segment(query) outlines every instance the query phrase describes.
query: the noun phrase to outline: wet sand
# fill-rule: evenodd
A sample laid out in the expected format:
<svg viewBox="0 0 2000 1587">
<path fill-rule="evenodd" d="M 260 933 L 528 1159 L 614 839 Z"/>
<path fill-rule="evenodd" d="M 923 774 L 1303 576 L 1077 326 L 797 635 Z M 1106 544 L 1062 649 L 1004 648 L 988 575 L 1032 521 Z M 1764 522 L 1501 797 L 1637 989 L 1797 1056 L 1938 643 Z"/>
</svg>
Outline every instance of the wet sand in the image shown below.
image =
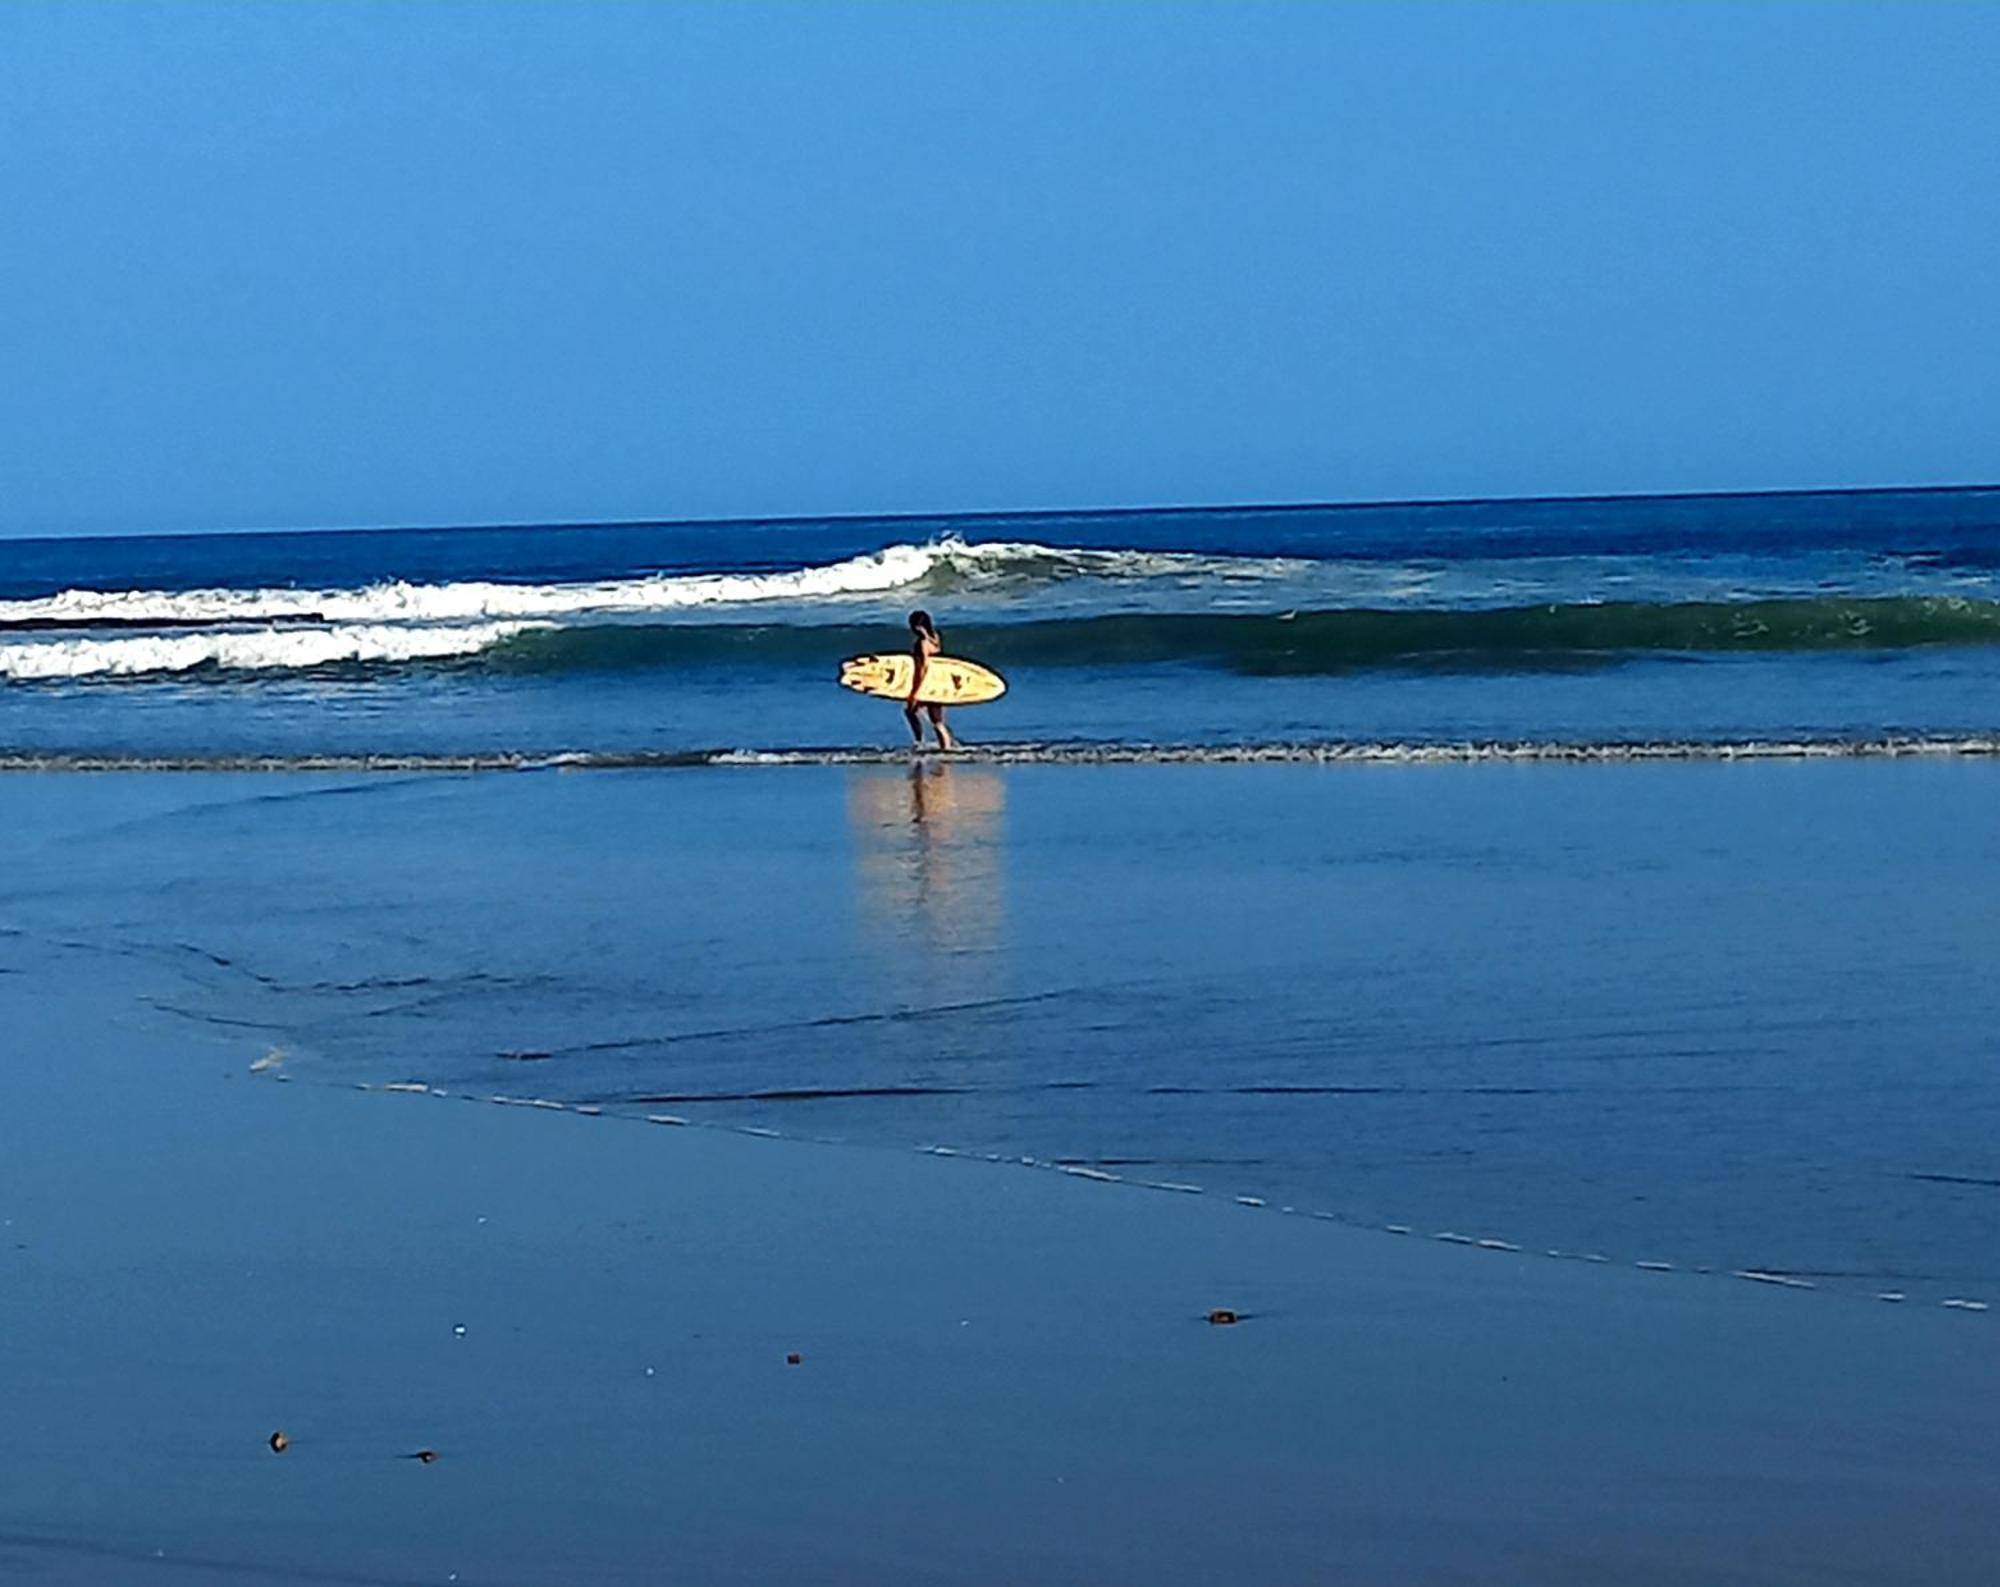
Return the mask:
<svg viewBox="0 0 2000 1587">
<path fill-rule="evenodd" d="M 2000 1552 L 2000 1404 L 1990 1372 L 2000 1316 L 1577 1262 L 1347 1228 L 1258 1207 L 965 1159 L 783 1140 L 252 1074 L 263 1044 L 249 1033 L 170 1043 L 130 1007 L 107 961 L 7 940 L 0 958 L 0 1220 L 0 1576 L 49 1582 L 788 1582 L 1985 1583 Z"/>
</svg>

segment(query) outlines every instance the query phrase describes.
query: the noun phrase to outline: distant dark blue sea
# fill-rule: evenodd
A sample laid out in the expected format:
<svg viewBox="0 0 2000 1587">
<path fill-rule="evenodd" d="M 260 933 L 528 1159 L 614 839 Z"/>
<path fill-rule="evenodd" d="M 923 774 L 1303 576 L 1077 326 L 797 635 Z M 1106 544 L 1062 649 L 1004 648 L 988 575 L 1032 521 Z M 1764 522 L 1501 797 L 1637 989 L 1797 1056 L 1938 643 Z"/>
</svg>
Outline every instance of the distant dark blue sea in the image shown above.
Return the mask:
<svg viewBox="0 0 2000 1587">
<path fill-rule="evenodd" d="M 844 654 L 902 647 L 907 609 L 929 608 L 953 651 L 998 667 L 1013 683 L 1005 699 L 960 717 L 961 736 L 990 746 L 1399 747 L 1502 742 L 1602 746 L 1983 736 L 2000 724 L 2000 489 L 1960 490 L 692 524 L 412 529 L 11 542 L 0 554 L 0 751 L 62 756 L 665 755 L 893 748 L 904 733 L 896 710 L 840 692 L 831 681 Z"/>
</svg>

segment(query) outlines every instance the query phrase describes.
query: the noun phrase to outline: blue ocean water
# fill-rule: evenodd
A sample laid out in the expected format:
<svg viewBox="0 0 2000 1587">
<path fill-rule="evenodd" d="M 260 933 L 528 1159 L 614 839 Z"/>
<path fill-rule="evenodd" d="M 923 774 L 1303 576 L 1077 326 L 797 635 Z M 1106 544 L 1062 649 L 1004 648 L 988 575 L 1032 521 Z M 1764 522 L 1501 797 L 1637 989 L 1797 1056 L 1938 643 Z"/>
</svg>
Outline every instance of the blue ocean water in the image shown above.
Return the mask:
<svg viewBox="0 0 2000 1587">
<path fill-rule="evenodd" d="M 14 544 L 0 549 L 0 764 L 71 770 L 0 778 L 0 818 L 16 836 L 0 891 L 0 974 L 51 951 L 105 956 L 148 983 L 140 1017 L 168 1052 L 282 1053 L 286 1076 L 562 1102 L 636 1122 L 660 1114 L 894 1147 L 928 1144 L 1240 1195 L 1351 1220 L 1626 1260 L 1780 1273 L 1864 1295 L 2000 1297 L 2000 490 L 696 526 L 490 529 Z M 1003 701 L 956 714 L 973 755 L 909 759 L 899 712 L 834 687 L 842 654 L 898 646 L 912 605 L 1013 682 Z M 206 767 L 205 775 L 83 775 L 103 765 Z M 400 776 L 359 771 L 370 756 L 403 757 Z"/>
<path fill-rule="evenodd" d="M 1009 696 L 958 723 L 972 742 L 1207 745 L 1416 744 L 1485 740 L 1596 743 L 1955 736 L 1990 733 L 2000 716 L 2000 489 L 687 525 L 491 528 L 16 542 L 0 551 L 0 751 L 111 755 L 664 753 L 898 745 L 899 713 L 832 687 L 843 654 L 900 647 L 908 608 L 932 609 L 953 651 L 996 665 L 1013 681 Z"/>
</svg>

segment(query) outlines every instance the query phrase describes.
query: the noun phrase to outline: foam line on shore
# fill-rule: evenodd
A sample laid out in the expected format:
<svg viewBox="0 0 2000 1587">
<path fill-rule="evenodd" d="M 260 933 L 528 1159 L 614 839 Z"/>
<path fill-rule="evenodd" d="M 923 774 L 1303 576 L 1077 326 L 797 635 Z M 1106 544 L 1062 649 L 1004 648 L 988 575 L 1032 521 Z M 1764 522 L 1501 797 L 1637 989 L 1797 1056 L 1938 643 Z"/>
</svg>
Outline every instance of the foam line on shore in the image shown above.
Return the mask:
<svg viewBox="0 0 2000 1587">
<path fill-rule="evenodd" d="M 564 1112 L 583 1117 L 720 1130 L 743 1136 L 778 1141 L 810 1139 L 824 1145 L 845 1146 L 853 1144 L 825 1137 L 791 1137 L 769 1127 L 695 1120 L 678 1115 L 634 1113 L 607 1109 L 600 1105 L 497 1094 L 456 1093 L 417 1082 L 396 1082 L 375 1086 L 356 1081 L 350 1088 L 385 1095 L 426 1095 L 469 1102 Z M 912 1148 L 923 1155 L 1039 1169 L 1090 1182 L 1156 1192 L 1204 1194 L 1204 1187 L 1191 1183 L 1135 1179 L 1073 1163 L 1022 1156 L 1014 1159 L 933 1143 Z M 1595 1251 L 1574 1255 L 1557 1248 L 1533 1248 L 1494 1236 L 1469 1235 L 1447 1230 L 1433 1234 L 1434 1241 L 1496 1254 L 1589 1263 L 1607 1266 L 1620 1265 L 1613 1257 Z M 1365 1223 L 1335 1211 L 1282 1206 L 1274 1209 L 1264 1197 L 1235 1194 L 1232 1203 L 1247 1210 L 1283 1216 L 1304 1216 L 1354 1229 L 1410 1236 L 1411 1225 Z M 1828 1293 L 1812 1280 L 1781 1269 L 1741 1268 L 1723 1270 L 1721 1276 L 1780 1288 Z M 1707 1266 L 1686 1266 L 1662 1260 L 1632 1260 L 1631 1269 L 1657 1274 L 1715 1277 L 1718 1270 Z M 1963 1295 L 1938 1299 L 1936 1307 L 1971 1314 L 1989 1313 L 1991 1302 Z M 255 1076 L 284 1084 L 293 1078 L 277 1069 L 253 1063 L 248 1071 Z M 1904 1291 L 1877 1291 L 1869 1297 L 1880 1303 L 1901 1304 L 1909 1299 Z M 340 1082 L 316 1082 L 338 1090 Z"/>
<path fill-rule="evenodd" d="M 0 774 L 87 772 L 363 774 L 452 774 L 552 771 L 664 771 L 688 769 L 944 765 L 1009 766 L 1212 765 L 1412 765 L 2000 758 L 2000 731 L 1986 733 L 1837 738 L 1638 740 L 1317 741 L 1196 744 L 1120 742 L 1003 743 L 963 746 L 951 754 L 865 747 L 613 751 L 418 753 L 125 753 L 60 750 L 0 750 Z"/>
</svg>

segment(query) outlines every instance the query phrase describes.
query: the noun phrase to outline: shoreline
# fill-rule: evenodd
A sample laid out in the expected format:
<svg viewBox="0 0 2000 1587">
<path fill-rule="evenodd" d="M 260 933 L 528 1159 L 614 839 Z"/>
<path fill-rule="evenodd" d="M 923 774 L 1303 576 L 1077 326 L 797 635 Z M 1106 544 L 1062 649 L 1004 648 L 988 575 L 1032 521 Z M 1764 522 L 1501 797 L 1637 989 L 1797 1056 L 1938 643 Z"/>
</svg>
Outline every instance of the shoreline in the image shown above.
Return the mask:
<svg viewBox="0 0 2000 1587">
<path fill-rule="evenodd" d="M 11 1437 L 0 1448 L 0 1559 L 56 1584 L 99 1580 L 108 1564 L 163 1583 L 633 1580 L 975 1583 L 1014 1578 L 1207 1583 L 1225 1571 L 1273 1582 L 1666 1582 L 1982 1581 L 2000 1538 L 1986 1483 L 2000 1443 L 1986 1382 L 1988 1333 L 1934 1307 L 1826 1306 L 1758 1284 L 1672 1285 L 1657 1274 L 1385 1236 L 1205 1195 L 1118 1195 L 1092 1175 L 1001 1173 L 915 1151 L 741 1138 L 730 1128 L 609 1129 L 577 1107 L 438 1107 L 439 1097 L 273 1079 L 243 1032 L 163 1040 L 100 960 L 44 949 L 0 984 L 17 1038 L 0 1097 L 19 1134 L 0 1162 Z"/>
<path fill-rule="evenodd" d="M 1809 737 L 1771 739 L 1370 741 L 1342 740 L 1236 744 L 1173 744 L 1078 741 L 1046 743 L 961 743 L 955 750 L 839 746 L 618 751 L 506 751 L 457 753 L 193 754 L 125 754 L 82 751 L 0 751 L 0 775 L 151 773 L 186 774 L 272 773 L 474 773 L 900 766 L 914 764 L 990 766 L 1380 766 L 1848 761 L 1861 760 L 1988 760 L 2000 757 L 2000 734 L 1949 734 L 1865 738 Z"/>
<path fill-rule="evenodd" d="M 645 1113 L 618 1106 L 537 1096 L 459 1091 L 418 1081 L 368 1082 L 296 1077 L 281 1072 L 282 1055 L 272 1054 L 278 1061 L 257 1072 L 264 1083 L 438 1100 L 572 1115 L 630 1125 L 712 1131 L 728 1136 L 864 1152 L 907 1152 L 973 1167 L 1032 1171 L 1132 1192 L 1208 1198 L 1211 1203 L 1363 1233 L 1519 1257 L 1689 1279 L 1747 1282 L 1839 1300 L 1946 1310 L 1970 1317 L 1993 1312 L 1995 1300 L 1969 1295 L 1913 1296 L 1901 1291 L 1864 1291 L 1826 1287 L 1813 1277 L 1779 1268 L 1733 1268 L 1538 1245 L 1530 1239 L 1507 1240 L 1489 1231 L 1429 1230 L 1417 1224 L 1366 1221 L 1325 1209 L 1280 1204 L 1267 1197 L 1234 1193 L 1191 1181 L 1151 1179 L 1061 1159 L 1009 1155 L 951 1144 L 917 1144 L 902 1148 L 866 1141 L 666 1113 Z M 744 1101 L 786 1100 L 784 1093 L 750 1094 Z M 1983 1185 L 1989 1181 L 1928 1175 L 1946 1182 Z"/>
</svg>

